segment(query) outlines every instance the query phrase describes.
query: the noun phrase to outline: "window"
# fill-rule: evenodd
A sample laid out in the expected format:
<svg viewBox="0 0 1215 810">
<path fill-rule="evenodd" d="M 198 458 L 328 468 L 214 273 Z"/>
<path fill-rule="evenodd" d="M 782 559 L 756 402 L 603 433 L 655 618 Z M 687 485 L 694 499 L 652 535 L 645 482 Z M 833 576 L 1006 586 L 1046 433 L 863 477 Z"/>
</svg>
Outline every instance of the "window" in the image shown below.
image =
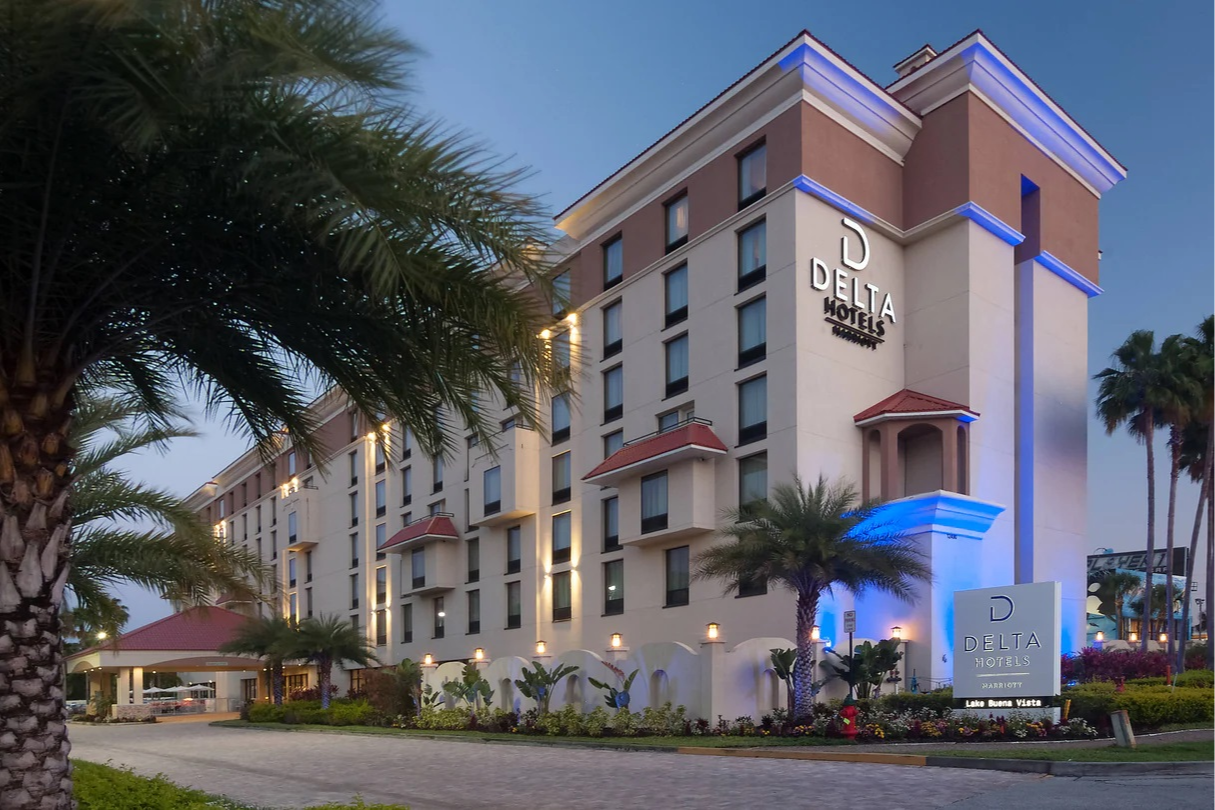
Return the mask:
<svg viewBox="0 0 1215 810">
<path fill-rule="evenodd" d="M 571 571 L 553 573 L 551 580 L 552 584 L 552 617 L 554 622 L 570 620 L 572 615 Z"/>
<path fill-rule="evenodd" d="M 383 479 L 375 483 L 374 491 L 375 503 L 375 511 L 376 517 L 383 517 L 386 513 L 386 483 Z"/>
<path fill-rule="evenodd" d="M 623 275 L 623 248 L 622 237 L 617 236 L 610 241 L 603 245 L 603 276 L 604 280 L 603 287 L 606 290 L 620 283 Z"/>
<path fill-rule="evenodd" d="M 293 544 L 297 542 L 298 536 L 298 517 L 297 513 L 293 511 L 288 514 L 288 536 L 289 544 Z"/>
<path fill-rule="evenodd" d="M 483 511 L 485 515 L 493 515 L 501 510 L 501 467 L 497 466 L 487 470 L 483 474 Z"/>
<path fill-rule="evenodd" d="M 284 694 L 288 696 L 295 691 L 307 689 L 308 678 L 307 674 L 301 674 L 297 675 L 284 675 Z"/>
<path fill-rule="evenodd" d="M 377 605 L 384 604 L 387 600 L 387 566 L 381 566 L 376 568 L 375 576 L 376 576 L 375 602 Z"/>
<path fill-rule="evenodd" d="M 571 453 L 567 451 L 552 458 L 552 501 L 554 505 L 567 502 L 571 499 Z"/>
<path fill-rule="evenodd" d="M 311 618 L 313 615 L 313 593 L 311 588 L 306 588 L 304 592 L 305 594 L 305 602 L 306 618 Z"/>
<path fill-rule="evenodd" d="M 684 605 L 689 604 L 689 582 L 690 578 L 689 559 L 689 545 L 666 550 L 666 599 L 664 604 L 668 607 Z"/>
<path fill-rule="evenodd" d="M 445 619 L 446 615 L 444 607 L 444 597 L 435 597 L 432 604 L 433 614 L 433 639 L 439 639 L 444 638 L 445 632 Z"/>
<path fill-rule="evenodd" d="M 236 535 L 236 522 L 234 518 L 229 522 L 228 529 L 228 541 L 229 545 L 235 545 Z"/>
<path fill-rule="evenodd" d="M 553 362 L 558 369 L 565 370 L 569 369 L 571 365 L 571 334 L 567 331 L 556 334 L 552 339 L 552 350 Z"/>
<path fill-rule="evenodd" d="M 272 530 L 270 533 L 271 560 L 277 560 L 277 532 Z"/>
<path fill-rule="evenodd" d="M 739 211 L 763 197 L 766 193 L 766 146 L 762 143 L 739 156 L 738 160 L 739 174 Z"/>
<path fill-rule="evenodd" d="M 479 581 L 479 575 L 480 571 L 479 538 L 474 537 L 467 540 L 467 582 L 474 583 Z"/>
<path fill-rule="evenodd" d="M 514 526 L 507 529 L 507 547 L 506 551 L 507 563 L 506 574 L 518 573 L 521 569 L 521 526 Z"/>
<path fill-rule="evenodd" d="M 624 444 L 623 433 L 621 429 L 608 434 L 603 437 L 604 458 L 606 459 L 622 448 Z"/>
<path fill-rule="evenodd" d="M 430 516 L 434 516 L 444 511 L 445 503 L 445 499 L 441 499 L 429 504 L 428 510 Z"/>
<path fill-rule="evenodd" d="M 404 428 L 402 432 L 402 439 L 401 443 L 402 447 L 402 461 L 410 458 L 412 454 L 413 442 L 413 436 L 412 431 L 408 428 Z"/>
<path fill-rule="evenodd" d="M 357 572 L 350 574 L 350 609 L 357 609 L 360 603 L 359 582 L 359 575 Z"/>
<path fill-rule="evenodd" d="M 262 527 L 262 507 L 259 505 L 255 507 L 255 534 L 260 534 Z"/>
<path fill-rule="evenodd" d="M 297 466 L 296 451 L 290 451 L 287 455 L 287 462 L 288 476 L 291 477 L 295 476 L 297 472 Z"/>
<path fill-rule="evenodd" d="M 359 563 L 359 535 L 353 532 L 350 536 L 350 556 L 351 560 L 350 565 L 351 568 L 357 567 Z"/>
<path fill-rule="evenodd" d="M 277 501 L 277 497 L 272 497 L 270 503 L 270 525 L 272 526 L 277 525 L 277 511 L 276 507 Z"/>
<path fill-rule="evenodd" d="M 767 594 L 767 580 L 763 577 L 757 577 L 753 579 L 740 579 L 738 583 L 737 597 L 742 598 L 763 595 Z"/>
<path fill-rule="evenodd" d="M 298 620 L 299 618 L 297 593 L 291 593 L 289 596 L 289 615 L 292 620 Z"/>
<path fill-rule="evenodd" d="M 349 461 L 350 481 L 350 485 L 353 486 L 357 485 L 359 478 L 358 451 L 354 451 L 348 454 Z"/>
<path fill-rule="evenodd" d="M 660 433 L 668 431 L 678 426 L 681 420 L 679 411 L 675 410 L 659 415 L 658 420 L 658 429 Z"/>
<path fill-rule="evenodd" d="M 619 353 L 622 349 L 623 334 L 622 329 L 622 301 L 617 301 L 602 309 L 603 319 L 603 358 L 606 359 Z"/>
<path fill-rule="evenodd" d="M 375 627 L 375 645 L 381 647 L 387 645 L 387 611 L 383 609 L 375 611 L 374 615 Z"/>
<path fill-rule="evenodd" d="M 766 410 L 767 406 L 766 375 L 739 384 L 739 444 L 745 444 L 766 438 L 767 432 Z"/>
<path fill-rule="evenodd" d="M 739 504 L 742 506 L 767 497 L 767 453 L 760 453 L 739 460 Z"/>
<path fill-rule="evenodd" d="M 406 467 L 402 469 L 402 506 L 410 505 L 412 501 L 412 467 Z"/>
<path fill-rule="evenodd" d="M 738 366 L 743 367 L 762 360 L 766 357 L 766 298 L 761 297 L 738 308 L 737 312 L 738 324 Z"/>
<path fill-rule="evenodd" d="M 247 542 L 248 538 L 248 514 L 246 513 L 241 516 L 242 520 L 242 540 Z"/>
<path fill-rule="evenodd" d="M 305 551 L 303 555 L 304 567 L 305 582 L 311 582 L 313 578 L 312 561 L 312 551 Z"/>
<path fill-rule="evenodd" d="M 570 272 L 568 270 L 557 275 L 553 280 L 553 291 L 552 314 L 557 317 L 563 316 L 570 302 L 571 284 Z"/>
<path fill-rule="evenodd" d="M 221 497 L 219 500 L 219 509 L 218 516 L 222 518 L 226 517 L 226 497 Z"/>
<path fill-rule="evenodd" d="M 476 634 L 480 632 L 480 593 L 478 589 L 467 592 L 468 626 L 467 634 Z"/>
<path fill-rule="evenodd" d="M 506 629 L 512 629 L 521 627 L 521 583 L 517 581 L 506 584 L 507 620 Z"/>
<path fill-rule="evenodd" d="M 619 504 L 617 496 L 602 500 L 602 514 L 603 548 L 604 552 L 615 551 L 621 548 L 619 540 Z"/>
<path fill-rule="evenodd" d="M 379 474 L 384 472 L 386 467 L 386 461 L 383 441 L 377 439 L 374 448 L 374 453 L 375 473 Z"/>
<path fill-rule="evenodd" d="M 665 315 L 664 328 L 686 320 L 688 316 L 688 284 L 687 265 L 685 264 L 665 274 L 664 278 L 665 296 Z"/>
<path fill-rule="evenodd" d="M 603 564 L 604 592 L 604 615 L 617 615 L 624 613 L 624 591 L 623 587 L 624 571 L 624 560 L 614 560 Z"/>
<path fill-rule="evenodd" d="M 552 398 L 552 443 L 556 444 L 569 438 L 570 434 L 570 410 L 568 394 L 558 394 Z"/>
<path fill-rule="evenodd" d="M 442 490 L 443 486 L 444 464 L 442 456 L 436 456 L 432 461 L 432 478 L 433 484 L 432 489 L 432 493 L 436 493 Z"/>
<path fill-rule="evenodd" d="M 647 533 L 666 529 L 668 525 L 668 503 L 667 472 L 663 471 L 641 478 L 641 533 Z"/>
<path fill-rule="evenodd" d="M 412 588 L 416 589 L 424 587 L 426 578 L 425 573 L 425 554 L 424 549 L 414 549 L 411 553 L 411 574 Z"/>
<path fill-rule="evenodd" d="M 387 538 L 386 531 L 386 523 L 381 523 L 376 525 L 375 530 L 375 547 L 377 551 L 377 559 L 383 559 L 385 554 L 381 550 Z"/>
<path fill-rule="evenodd" d="M 689 208 L 687 195 L 683 194 L 678 198 L 666 204 L 665 208 L 666 224 L 666 249 L 668 253 L 686 244 L 688 240 L 689 224 L 688 220 Z"/>
<path fill-rule="evenodd" d="M 622 417 L 623 411 L 623 367 L 619 365 L 603 373 L 604 387 L 604 422 L 610 422 Z"/>
<path fill-rule="evenodd" d="M 297 577 L 296 564 L 297 560 L 295 554 L 288 557 L 288 587 L 293 589 L 296 585 Z"/>
<path fill-rule="evenodd" d="M 262 484 L 262 476 L 260 472 L 255 475 L 255 496 L 258 500 L 263 496 Z"/>
<path fill-rule="evenodd" d="M 349 419 L 350 441 L 357 441 L 359 434 L 359 414 L 353 411 L 349 413 Z"/>
<path fill-rule="evenodd" d="M 412 512 L 408 511 L 402 514 L 401 517 L 402 527 L 408 526 L 412 521 L 413 523 Z"/>
<path fill-rule="evenodd" d="M 689 357 L 689 341 L 687 333 L 665 343 L 666 371 L 666 396 L 670 397 L 688 391 Z"/>
<path fill-rule="evenodd" d="M 349 504 L 350 524 L 352 527 L 358 525 L 359 521 L 358 498 L 359 496 L 357 492 L 353 492 L 349 494 Z"/>
<path fill-rule="evenodd" d="M 567 563 L 571 558 L 571 512 L 565 512 L 552 516 L 552 563 Z"/>
<path fill-rule="evenodd" d="M 412 603 L 401 604 L 402 643 L 412 643 L 413 639 L 413 607 Z"/>
<path fill-rule="evenodd" d="M 762 220 L 738 233 L 739 256 L 738 279 L 738 290 L 743 290 L 763 280 L 766 275 L 766 222 Z"/>
</svg>

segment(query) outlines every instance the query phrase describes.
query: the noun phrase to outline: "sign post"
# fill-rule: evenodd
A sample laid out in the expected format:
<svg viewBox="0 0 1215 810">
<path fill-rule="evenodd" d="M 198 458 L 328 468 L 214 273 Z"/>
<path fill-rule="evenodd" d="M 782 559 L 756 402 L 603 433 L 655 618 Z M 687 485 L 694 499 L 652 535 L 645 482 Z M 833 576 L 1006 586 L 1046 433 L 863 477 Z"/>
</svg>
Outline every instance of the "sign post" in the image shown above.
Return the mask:
<svg viewBox="0 0 1215 810">
<path fill-rule="evenodd" d="M 850 667 L 853 663 L 854 648 L 853 645 L 853 637 L 856 627 L 856 610 L 844 611 L 844 630 L 848 633 L 849 641 L 849 661 Z M 852 687 L 850 684 L 849 689 L 849 696 L 852 697 Z"/>
<path fill-rule="evenodd" d="M 1061 584 L 1056 581 L 954 592 L 954 708 L 980 710 L 1032 710 L 1053 707 L 1060 692 L 1061 660 Z"/>
</svg>

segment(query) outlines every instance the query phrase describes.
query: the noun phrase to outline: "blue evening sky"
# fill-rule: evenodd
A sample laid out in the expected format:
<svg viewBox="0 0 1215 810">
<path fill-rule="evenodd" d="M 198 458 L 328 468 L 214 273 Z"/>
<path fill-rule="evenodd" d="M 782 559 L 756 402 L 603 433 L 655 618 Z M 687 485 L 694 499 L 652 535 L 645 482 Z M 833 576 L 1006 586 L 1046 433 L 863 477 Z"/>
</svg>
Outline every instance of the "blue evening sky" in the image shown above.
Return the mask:
<svg viewBox="0 0 1215 810">
<path fill-rule="evenodd" d="M 1212 310 L 1212 8 L 1210 3 L 1178 2 L 941 2 L 924 3 L 699 0 L 597 3 L 482 0 L 388 1 L 387 18 L 426 52 L 417 64 L 412 101 L 534 172 L 524 185 L 556 212 L 576 199 L 805 28 L 881 85 L 895 79 L 891 66 L 926 42 L 941 50 L 979 27 L 1130 170 L 1128 179 L 1108 193 L 1101 206 L 1104 294 L 1090 301 L 1090 374 L 1104 367 L 1110 351 L 1136 328 L 1154 329 L 1159 336 L 1191 330 Z M 1097 424 L 1089 424 L 1089 501 L 1073 507 L 1089 511 L 1090 545 L 1126 550 L 1145 547 L 1145 450 L 1121 434 L 1108 439 Z M 247 441 L 216 422 L 203 424 L 205 439 L 181 440 L 169 455 L 133 458 L 129 469 L 149 481 L 186 495 L 246 448 Z M 132 613 L 131 629 L 168 612 L 167 603 L 131 587 L 122 594 Z M 1186 483 L 1180 499 L 1179 542 L 1188 543 L 1196 490 Z M 1162 445 L 1160 454 L 1159 543 L 1163 543 L 1166 470 Z"/>
</svg>

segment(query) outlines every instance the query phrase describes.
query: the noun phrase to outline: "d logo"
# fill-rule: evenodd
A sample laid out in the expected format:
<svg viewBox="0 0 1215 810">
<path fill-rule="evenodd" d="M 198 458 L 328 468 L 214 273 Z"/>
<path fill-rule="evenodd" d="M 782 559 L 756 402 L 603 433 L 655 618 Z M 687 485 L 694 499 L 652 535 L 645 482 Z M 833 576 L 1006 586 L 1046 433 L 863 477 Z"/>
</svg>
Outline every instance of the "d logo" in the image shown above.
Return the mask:
<svg viewBox="0 0 1215 810">
<path fill-rule="evenodd" d="M 855 233 L 860 238 L 861 258 L 855 261 L 850 258 L 848 236 L 844 235 L 841 239 L 842 263 L 847 267 L 857 271 L 862 270 L 868 265 L 870 251 L 868 239 L 860 224 L 846 217 L 841 220 L 844 226 Z"/>
<path fill-rule="evenodd" d="M 990 606 L 989 610 L 990 616 L 990 621 L 995 622 L 1000 622 L 1005 621 L 1013 615 L 1014 609 L 1014 604 L 1010 597 L 1000 595 L 991 597 L 992 601 L 1002 600 L 1007 603 L 1007 612 L 1002 616 L 997 619 L 997 606 Z"/>
</svg>

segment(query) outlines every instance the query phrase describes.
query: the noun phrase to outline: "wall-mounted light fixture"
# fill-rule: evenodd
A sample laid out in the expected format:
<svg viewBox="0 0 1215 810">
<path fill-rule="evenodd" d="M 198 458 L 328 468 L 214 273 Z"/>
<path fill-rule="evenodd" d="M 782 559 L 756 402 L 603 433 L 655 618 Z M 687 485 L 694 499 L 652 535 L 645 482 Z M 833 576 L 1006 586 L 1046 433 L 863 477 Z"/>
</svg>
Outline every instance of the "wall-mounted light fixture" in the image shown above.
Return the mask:
<svg viewBox="0 0 1215 810">
<path fill-rule="evenodd" d="M 433 666 L 434 662 L 432 654 L 428 653 L 424 654 L 422 662 L 423 666 Z"/>
<path fill-rule="evenodd" d="M 478 647 L 474 649 L 474 660 L 479 661 L 484 660 L 485 655 L 483 647 Z"/>
<path fill-rule="evenodd" d="M 821 636 L 820 625 L 812 625 L 810 637 L 812 641 L 816 641 L 820 640 Z"/>
<path fill-rule="evenodd" d="M 622 634 L 618 633 L 612 633 L 610 639 L 610 646 L 614 649 L 618 649 L 622 647 Z"/>
<path fill-rule="evenodd" d="M 716 640 L 719 636 L 719 624 L 715 622 L 710 622 L 707 626 L 707 637 L 711 640 Z"/>
<path fill-rule="evenodd" d="M 902 627 L 896 625 L 891 628 L 891 638 L 897 641 L 903 641 Z"/>
<path fill-rule="evenodd" d="M 537 640 L 535 650 L 537 655 L 545 655 L 547 651 L 546 641 L 542 640 Z"/>
</svg>

